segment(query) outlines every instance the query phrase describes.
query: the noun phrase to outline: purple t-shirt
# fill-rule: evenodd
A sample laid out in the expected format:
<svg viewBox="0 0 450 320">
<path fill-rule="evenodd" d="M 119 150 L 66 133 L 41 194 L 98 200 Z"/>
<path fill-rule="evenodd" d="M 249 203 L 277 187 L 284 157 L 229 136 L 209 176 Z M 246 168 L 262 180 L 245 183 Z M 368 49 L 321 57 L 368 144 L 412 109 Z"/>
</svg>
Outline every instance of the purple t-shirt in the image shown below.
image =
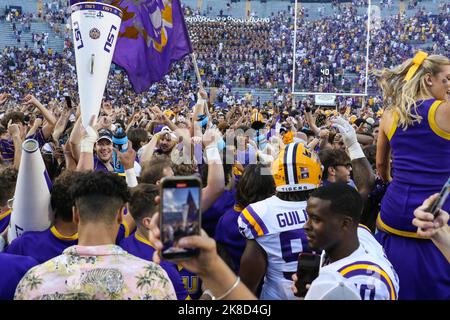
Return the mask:
<svg viewBox="0 0 450 320">
<path fill-rule="evenodd" d="M 226 251 L 233 262 L 233 271 L 238 274 L 240 266 L 240 261 L 246 245 L 246 240 L 239 231 L 238 224 L 238 218 L 242 210 L 235 206 L 232 208 L 228 209 L 225 213 L 219 220 L 216 227 L 215 234 L 215 239 L 224 249 Z"/>
<path fill-rule="evenodd" d="M 231 190 L 225 190 L 222 194 L 214 203 L 211 207 L 202 214 L 202 228 L 207 232 L 210 237 L 214 237 L 215 232 L 217 223 L 222 215 L 228 210 L 234 206 L 235 202 L 235 192 L 236 194 L 235 188 Z"/>
<path fill-rule="evenodd" d="M 0 300 L 12 300 L 14 297 L 15 291 L 18 284 L 26 272 L 31 268 L 39 264 L 36 260 L 30 257 L 10 254 L 6 253 L 0 253 L 0 274 L 2 275 L 0 278 Z"/>
<path fill-rule="evenodd" d="M 43 231 L 32 231 L 26 232 L 21 236 L 13 240 L 6 248 L 5 252 L 13 254 L 32 257 L 40 263 L 42 263 L 59 255 L 67 248 L 77 244 L 78 238 L 77 234 L 72 237 L 64 237 L 59 234 L 54 227 L 53 227 Z"/>
<path fill-rule="evenodd" d="M 102 171 L 107 173 L 110 172 L 104 163 L 94 154 L 94 171 Z"/>
<path fill-rule="evenodd" d="M 8 227 L 10 220 L 11 214 L 11 210 L 8 210 L 8 211 L 2 214 L 0 214 L 0 233 L 1 233 Z"/>
<path fill-rule="evenodd" d="M 21 236 L 13 240 L 6 248 L 5 252 L 13 254 L 34 257 L 40 264 L 59 255 L 67 248 L 78 243 L 78 233 L 70 237 L 61 236 L 54 226 L 43 231 L 30 231 L 26 232 Z M 121 223 L 116 240 L 116 244 L 123 240 L 129 233 L 128 228 Z"/>
</svg>

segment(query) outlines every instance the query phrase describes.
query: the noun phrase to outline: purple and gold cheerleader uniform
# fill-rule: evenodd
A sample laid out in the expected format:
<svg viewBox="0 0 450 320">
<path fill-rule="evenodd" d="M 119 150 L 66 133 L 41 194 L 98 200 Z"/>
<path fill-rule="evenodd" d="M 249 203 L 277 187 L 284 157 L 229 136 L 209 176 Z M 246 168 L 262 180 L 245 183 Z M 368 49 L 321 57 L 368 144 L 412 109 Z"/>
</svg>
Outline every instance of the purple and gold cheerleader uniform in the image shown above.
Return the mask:
<svg viewBox="0 0 450 320">
<path fill-rule="evenodd" d="M 389 186 L 381 204 L 381 210 L 377 220 L 377 227 L 379 231 L 376 235 L 377 240 L 381 243 L 388 257 L 398 274 L 400 283 L 399 299 L 407 300 L 424 299 L 450 299 L 450 265 L 431 240 L 421 238 L 416 234 L 417 228 L 412 225 L 414 210 L 422 204 L 424 200 L 433 194 L 440 192 L 442 187 L 450 176 L 450 133 L 444 131 L 438 127 L 435 121 L 436 110 L 442 101 L 431 99 L 417 103 L 417 114 L 422 117 L 421 122 L 410 126 L 405 130 L 397 128 L 398 116 L 394 113 L 394 121 L 388 136 L 390 143 L 393 161 L 392 172 L 393 179 Z M 445 202 L 443 209 L 450 212 L 450 199 Z"/>
</svg>

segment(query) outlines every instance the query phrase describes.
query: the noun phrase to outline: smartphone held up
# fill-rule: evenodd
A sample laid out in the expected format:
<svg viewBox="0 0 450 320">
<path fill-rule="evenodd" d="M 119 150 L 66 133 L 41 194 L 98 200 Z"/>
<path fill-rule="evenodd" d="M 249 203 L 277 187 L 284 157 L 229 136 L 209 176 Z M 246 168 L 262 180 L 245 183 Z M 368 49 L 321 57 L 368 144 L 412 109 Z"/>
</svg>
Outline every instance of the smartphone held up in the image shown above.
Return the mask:
<svg viewBox="0 0 450 320">
<path fill-rule="evenodd" d="M 297 280 L 296 284 L 297 292 L 295 295 L 298 297 L 305 297 L 308 290 L 306 287 L 307 284 L 311 284 L 319 275 L 320 265 L 321 256 L 318 254 L 303 252 L 298 255 Z"/>
<path fill-rule="evenodd" d="M 447 199 L 450 193 L 450 177 L 444 185 L 437 199 L 435 200 L 431 206 L 430 211 L 433 215 L 434 217 L 438 217 L 439 211 L 443 206 Z"/>
<path fill-rule="evenodd" d="M 163 248 L 161 254 L 162 258 L 168 260 L 176 260 L 185 259 L 199 254 L 199 249 L 188 249 L 179 247 L 178 243 L 181 238 L 194 235 L 200 235 L 201 223 L 201 213 L 200 209 L 201 197 L 201 180 L 194 176 L 179 176 L 177 177 L 170 177 L 162 179 L 160 194 L 161 199 L 160 210 L 160 220 L 161 240 L 163 244 Z"/>
</svg>

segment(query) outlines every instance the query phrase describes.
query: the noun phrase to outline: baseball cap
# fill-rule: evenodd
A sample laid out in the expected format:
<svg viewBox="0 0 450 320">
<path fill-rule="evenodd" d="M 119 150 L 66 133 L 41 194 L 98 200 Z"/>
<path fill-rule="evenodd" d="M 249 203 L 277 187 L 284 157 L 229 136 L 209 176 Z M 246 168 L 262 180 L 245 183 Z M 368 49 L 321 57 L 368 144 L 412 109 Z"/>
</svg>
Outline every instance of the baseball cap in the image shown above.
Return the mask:
<svg viewBox="0 0 450 320">
<path fill-rule="evenodd" d="M 153 132 L 151 133 L 155 134 L 161 131 L 164 127 L 164 125 L 157 125 L 153 130 Z"/>
<path fill-rule="evenodd" d="M 318 278 L 313 281 L 310 288 L 305 296 L 305 300 L 361 300 L 361 297 L 356 287 L 353 282 L 348 279 L 344 278 L 341 274 L 337 272 L 325 271 L 321 271 Z"/>
<path fill-rule="evenodd" d="M 112 135 L 113 137 L 112 131 L 108 129 L 103 128 L 99 130 L 98 133 L 99 139 L 98 137 L 97 142 L 103 139 L 106 139 L 112 142 Z"/>
<path fill-rule="evenodd" d="M 161 134 L 165 134 L 166 133 L 170 134 L 170 135 L 172 139 L 176 139 L 176 135 L 173 132 L 168 126 L 165 126 L 160 130 Z"/>
</svg>

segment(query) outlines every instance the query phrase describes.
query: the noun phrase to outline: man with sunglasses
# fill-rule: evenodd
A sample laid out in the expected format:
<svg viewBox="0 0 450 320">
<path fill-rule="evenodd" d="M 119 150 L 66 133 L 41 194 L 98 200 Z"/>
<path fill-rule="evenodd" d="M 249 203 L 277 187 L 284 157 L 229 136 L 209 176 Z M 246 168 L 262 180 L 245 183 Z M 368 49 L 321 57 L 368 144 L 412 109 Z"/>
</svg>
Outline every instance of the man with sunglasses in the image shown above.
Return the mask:
<svg viewBox="0 0 450 320">
<path fill-rule="evenodd" d="M 340 183 L 338 182 L 346 183 L 354 187 L 355 185 L 351 178 L 352 168 L 351 160 L 345 151 L 341 149 L 325 149 L 319 153 L 319 155 L 321 162 L 324 167 L 323 174 L 322 185 L 327 185 L 333 183 Z"/>
<path fill-rule="evenodd" d="M 320 159 L 323 166 L 323 172 L 322 185 L 327 185 L 331 183 L 342 182 L 347 184 L 356 188 L 365 203 L 368 198 L 370 193 L 374 187 L 375 183 L 375 176 L 370 164 L 363 151 L 357 139 L 357 135 L 355 130 L 348 121 L 341 117 L 336 117 L 331 120 L 332 126 L 338 130 L 344 144 L 345 148 L 330 149 L 322 150 L 319 154 Z"/>
</svg>

